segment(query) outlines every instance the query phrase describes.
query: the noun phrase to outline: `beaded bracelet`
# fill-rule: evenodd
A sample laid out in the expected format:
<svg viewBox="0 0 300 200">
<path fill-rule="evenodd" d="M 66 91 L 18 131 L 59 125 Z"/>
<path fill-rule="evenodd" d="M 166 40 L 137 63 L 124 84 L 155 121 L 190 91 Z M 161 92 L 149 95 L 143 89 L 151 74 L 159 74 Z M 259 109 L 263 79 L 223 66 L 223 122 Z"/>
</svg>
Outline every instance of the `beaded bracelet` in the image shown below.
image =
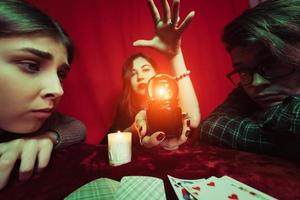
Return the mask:
<svg viewBox="0 0 300 200">
<path fill-rule="evenodd" d="M 179 80 L 187 76 L 189 76 L 190 72 L 191 74 L 190 70 L 188 70 L 182 74 L 175 77 L 177 81 L 178 80 Z"/>
</svg>

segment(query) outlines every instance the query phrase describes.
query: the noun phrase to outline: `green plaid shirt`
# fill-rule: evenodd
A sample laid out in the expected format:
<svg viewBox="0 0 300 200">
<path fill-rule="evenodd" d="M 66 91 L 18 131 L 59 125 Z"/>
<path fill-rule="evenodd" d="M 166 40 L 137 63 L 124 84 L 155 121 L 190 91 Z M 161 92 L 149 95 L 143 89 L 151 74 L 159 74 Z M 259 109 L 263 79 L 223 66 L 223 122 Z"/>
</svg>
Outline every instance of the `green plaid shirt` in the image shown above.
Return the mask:
<svg viewBox="0 0 300 200">
<path fill-rule="evenodd" d="M 249 151 L 259 152 L 283 155 L 293 155 L 299 157 L 300 149 L 300 95 L 288 97 L 283 103 L 263 110 L 256 105 L 247 95 L 240 86 L 234 90 L 225 101 L 225 102 L 215 109 L 211 115 L 204 120 L 201 126 L 201 132 L 200 136 L 201 140 L 207 142 L 222 146 Z"/>
</svg>

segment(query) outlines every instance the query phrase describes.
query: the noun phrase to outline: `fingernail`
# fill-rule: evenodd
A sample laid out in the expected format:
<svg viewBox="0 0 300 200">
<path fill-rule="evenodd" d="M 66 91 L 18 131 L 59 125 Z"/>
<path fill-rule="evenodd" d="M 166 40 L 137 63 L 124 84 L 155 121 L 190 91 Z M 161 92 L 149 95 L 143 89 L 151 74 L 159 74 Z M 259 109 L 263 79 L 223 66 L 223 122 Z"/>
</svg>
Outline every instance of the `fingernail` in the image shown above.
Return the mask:
<svg viewBox="0 0 300 200">
<path fill-rule="evenodd" d="M 190 119 L 188 119 L 187 122 L 187 126 L 190 127 Z"/>
<path fill-rule="evenodd" d="M 186 137 L 189 137 L 191 132 L 190 130 L 187 130 L 185 134 Z"/>
<path fill-rule="evenodd" d="M 160 133 L 156 138 L 158 139 L 156 140 L 162 141 L 160 140 L 164 139 L 165 135 L 164 133 Z"/>
</svg>

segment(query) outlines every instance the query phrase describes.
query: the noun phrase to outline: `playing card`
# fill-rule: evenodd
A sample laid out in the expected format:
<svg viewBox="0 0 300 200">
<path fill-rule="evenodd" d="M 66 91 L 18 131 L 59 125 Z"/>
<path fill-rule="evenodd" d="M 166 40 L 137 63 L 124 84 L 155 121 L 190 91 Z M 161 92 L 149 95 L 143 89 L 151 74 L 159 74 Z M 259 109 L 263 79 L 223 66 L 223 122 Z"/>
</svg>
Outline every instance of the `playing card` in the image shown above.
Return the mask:
<svg viewBox="0 0 300 200">
<path fill-rule="evenodd" d="M 186 185 L 185 186 L 187 190 L 191 195 L 197 199 L 205 200 L 206 199 L 221 199 L 222 195 L 219 193 L 223 190 L 220 189 L 220 185 L 218 184 L 217 179 L 216 177 L 211 177 L 208 179 L 206 179 L 195 182 L 194 184 Z"/>
<path fill-rule="evenodd" d="M 120 183 L 117 181 L 107 178 L 100 178 L 90 182 L 79 188 L 63 199 L 68 200 L 79 200 L 84 199 L 95 200 L 99 199 L 104 200 L 109 200 L 113 199 L 113 195 L 116 191 L 118 188 Z"/>
<path fill-rule="evenodd" d="M 243 191 L 235 187 L 234 187 L 227 182 L 221 179 L 219 179 L 215 177 L 210 177 L 210 178 L 188 186 L 187 189 L 189 193 L 199 200 L 211 199 L 226 200 L 249 200 L 254 199 L 252 200 L 259 199 L 257 196 L 254 196 L 248 192 Z"/>
<path fill-rule="evenodd" d="M 183 182 L 182 185 L 193 197 L 197 198 L 198 194 L 199 196 L 200 190 L 200 183 L 206 181 L 207 181 L 207 180 L 203 178 L 204 179 L 198 179 L 193 181 L 192 183 L 188 182 Z"/>
<path fill-rule="evenodd" d="M 231 186 L 244 193 L 250 194 L 252 198 L 252 199 L 269 200 L 276 200 L 276 198 L 270 196 L 249 186 L 234 179 L 228 176 L 224 176 L 219 179 L 223 181 L 226 183 L 226 184 Z"/>
<path fill-rule="evenodd" d="M 237 188 L 220 178 L 221 179 L 216 179 L 215 181 L 218 186 L 217 190 L 221 192 L 217 192 L 217 195 L 218 199 L 237 200 L 256 200 L 261 199 L 257 197 L 259 196 L 255 196 L 248 192 L 246 192 Z"/>
<path fill-rule="evenodd" d="M 226 176 L 219 178 L 213 176 L 207 179 L 198 179 L 194 180 L 182 179 L 177 178 L 167 175 L 175 192 L 179 200 L 191 200 L 195 199 L 202 200 L 208 199 L 229 200 L 272 200 L 276 199 L 272 197 L 251 187 L 236 180 L 230 177 Z"/>
<path fill-rule="evenodd" d="M 114 195 L 114 199 L 121 200 L 135 199 L 144 200 L 154 199 L 157 200 L 166 200 L 166 198 L 164 186 L 162 179 L 157 178 L 153 177 L 141 176 L 126 176 L 121 179 L 121 181 L 120 186 Z"/>
<path fill-rule="evenodd" d="M 185 187 L 186 187 L 195 183 L 202 179 L 193 180 L 185 179 L 181 179 L 173 177 L 169 175 L 168 176 L 169 180 L 179 200 L 195 200 L 195 198 L 189 193 Z"/>
</svg>

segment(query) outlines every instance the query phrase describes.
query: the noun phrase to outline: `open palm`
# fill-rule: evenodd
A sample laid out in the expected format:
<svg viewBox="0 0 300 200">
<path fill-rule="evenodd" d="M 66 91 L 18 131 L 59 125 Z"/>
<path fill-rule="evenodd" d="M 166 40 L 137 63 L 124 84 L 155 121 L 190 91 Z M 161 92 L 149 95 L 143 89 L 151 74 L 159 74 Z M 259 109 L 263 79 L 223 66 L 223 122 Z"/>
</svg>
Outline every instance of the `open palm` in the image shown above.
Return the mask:
<svg viewBox="0 0 300 200">
<path fill-rule="evenodd" d="M 179 7 L 180 3 L 179 0 L 174 0 L 172 7 L 172 14 L 167 0 L 162 0 L 163 14 L 162 19 L 157 8 L 153 1 L 154 0 L 149 0 L 148 3 L 151 12 L 155 27 L 155 36 L 150 40 L 138 40 L 134 42 L 133 46 L 139 46 L 150 47 L 154 49 L 164 53 L 172 56 L 176 55 L 180 47 L 181 37 L 183 32 L 187 27 L 190 23 L 195 14 L 195 11 L 190 12 L 185 18 L 182 23 L 179 24 Z"/>
</svg>

